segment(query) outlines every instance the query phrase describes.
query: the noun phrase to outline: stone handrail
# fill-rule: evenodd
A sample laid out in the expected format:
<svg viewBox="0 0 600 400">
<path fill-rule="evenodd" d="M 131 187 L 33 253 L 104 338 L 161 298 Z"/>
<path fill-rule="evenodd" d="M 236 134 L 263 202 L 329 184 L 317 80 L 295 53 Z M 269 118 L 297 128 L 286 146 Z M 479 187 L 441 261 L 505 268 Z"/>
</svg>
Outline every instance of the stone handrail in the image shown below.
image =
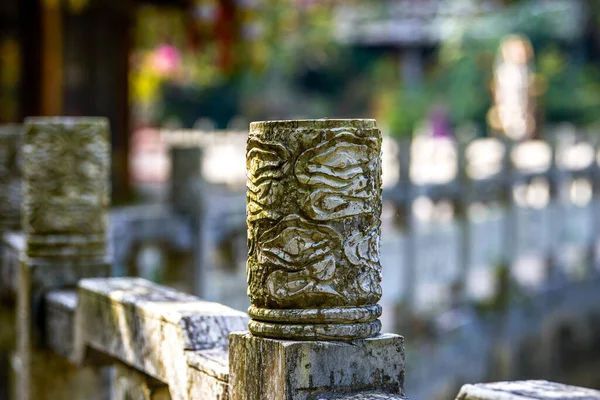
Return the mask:
<svg viewBox="0 0 600 400">
<path fill-rule="evenodd" d="M 600 391 L 556 383 L 540 380 L 501 382 L 478 384 L 469 384 L 462 387 L 456 399 L 457 400 L 543 400 L 547 399 L 566 400 L 592 400 L 600 398 Z"/>
<path fill-rule="evenodd" d="M 216 303 L 203 301 L 195 297 L 137 278 L 105 278 L 81 280 L 76 291 L 52 291 L 46 296 L 45 312 L 47 316 L 45 328 L 46 343 L 53 350 L 78 365 L 111 362 L 119 362 L 167 385 L 172 399 L 193 399 L 199 392 L 208 398 L 218 399 L 227 397 L 228 362 L 227 357 L 227 335 L 231 332 L 245 329 L 248 319 L 245 314 Z"/>
</svg>

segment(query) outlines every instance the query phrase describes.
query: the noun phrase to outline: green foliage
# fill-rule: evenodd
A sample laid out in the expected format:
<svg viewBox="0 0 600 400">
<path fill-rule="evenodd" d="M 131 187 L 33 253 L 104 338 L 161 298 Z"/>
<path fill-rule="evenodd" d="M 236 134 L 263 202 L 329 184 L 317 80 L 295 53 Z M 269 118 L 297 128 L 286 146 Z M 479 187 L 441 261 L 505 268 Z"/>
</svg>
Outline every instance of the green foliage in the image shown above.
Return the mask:
<svg viewBox="0 0 600 400">
<path fill-rule="evenodd" d="M 535 73 L 545 91 L 538 101 L 546 121 L 552 123 L 567 121 L 582 125 L 597 123 L 600 117 L 596 110 L 600 107 L 600 72 L 586 63 L 577 20 L 559 7 L 549 7 L 542 13 L 536 1 L 519 1 L 492 15 L 458 21 L 427 61 L 421 84 L 403 84 L 400 79 L 397 54 L 386 49 L 343 45 L 333 39 L 333 2 L 316 2 L 301 6 L 291 1 L 264 0 L 264 4 L 247 19 L 261 27 L 261 34 L 251 38 L 241 38 L 236 45 L 236 67 L 229 71 L 220 71 L 216 62 L 218 51 L 216 43 L 207 40 L 200 50 L 186 52 L 186 32 L 191 22 L 179 11 L 149 7 L 141 9 L 141 18 L 149 23 L 137 24 L 136 45 L 140 51 L 135 60 L 131 78 L 132 98 L 141 103 L 153 103 L 168 102 L 162 109 L 188 122 L 202 116 L 212 118 L 222 128 L 233 115 L 244 115 L 248 120 L 270 118 L 374 116 L 395 135 L 410 135 L 430 113 L 432 105 L 442 103 L 448 111 L 449 122 L 455 126 L 473 122 L 484 132 L 492 98 L 489 89 L 498 46 L 503 37 L 518 32 L 531 40 L 536 54 Z M 150 69 L 152 49 L 166 39 L 182 51 L 182 71 L 168 77 L 160 77 Z M 600 6 L 596 6 L 594 15 L 600 15 Z M 600 19 L 591 18 L 596 26 Z"/>
<path fill-rule="evenodd" d="M 541 53 L 539 59 L 540 74 L 547 79 L 547 90 L 543 99 L 547 121 L 555 123 L 568 121 L 581 125 L 593 124 L 599 120 L 598 111 L 600 107 L 600 72 L 594 67 L 587 65 L 577 65 L 569 62 L 566 55 L 555 49 L 550 49 Z"/>
<path fill-rule="evenodd" d="M 465 123 L 474 122 L 483 129 L 486 124 L 486 115 L 491 105 L 490 83 L 492 79 L 493 66 L 499 44 L 504 37 L 514 33 L 519 33 L 531 39 L 537 57 L 534 64 L 537 78 L 545 91 L 538 101 L 542 109 L 545 122 L 554 123 L 566 121 L 581 125 L 598 123 L 600 116 L 597 111 L 600 106 L 600 71 L 592 63 L 586 63 L 585 58 L 573 56 L 581 49 L 581 33 L 576 25 L 578 20 L 572 15 L 565 19 L 564 11 L 559 8 L 540 13 L 534 1 L 518 2 L 504 11 L 487 17 L 461 21 L 461 27 L 437 49 L 433 68 L 426 76 L 423 87 L 416 89 L 398 85 L 395 89 L 396 106 L 384 116 L 393 134 L 404 135 L 411 131 L 426 117 L 431 104 L 442 101 L 448 107 L 450 123 L 456 126 Z"/>
</svg>

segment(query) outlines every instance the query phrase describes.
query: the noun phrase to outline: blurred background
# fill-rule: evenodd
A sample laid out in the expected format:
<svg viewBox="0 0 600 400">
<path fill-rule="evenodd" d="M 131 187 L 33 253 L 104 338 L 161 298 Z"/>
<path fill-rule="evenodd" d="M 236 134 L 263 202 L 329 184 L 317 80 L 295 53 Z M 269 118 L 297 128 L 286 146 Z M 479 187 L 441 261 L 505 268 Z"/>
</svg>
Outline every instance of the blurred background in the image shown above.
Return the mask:
<svg viewBox="0 0 600 400">
<path fill-rule="evenodd" d="M 17 123 L 32 115 L 103 115 L 111 120 L 113 154 L 111 236 L 115 275 L 138 275 L 244 310 L 248 305 L 245 289 L 245 139 L 249 122 L 257 120 L 335 117 L 375 118 L 384 135 L 384 201 L 382 241 L 384 330 L 405 334 L 407 345 L 407 392 L 416 399 L 451 398 L 463 383 L 495 379 L 543 378 L 600 389 L 600 191 L 600 2 L 589 0 L 124 0 L 1 0 L 0 5 L 0 124 Z"/>
</svg>

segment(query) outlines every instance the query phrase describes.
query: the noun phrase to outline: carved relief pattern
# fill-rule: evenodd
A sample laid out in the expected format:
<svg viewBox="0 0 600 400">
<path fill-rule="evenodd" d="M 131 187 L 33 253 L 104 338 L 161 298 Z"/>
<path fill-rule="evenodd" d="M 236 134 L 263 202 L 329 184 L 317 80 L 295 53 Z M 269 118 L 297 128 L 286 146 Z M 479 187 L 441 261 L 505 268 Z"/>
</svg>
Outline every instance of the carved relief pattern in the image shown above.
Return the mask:
<svg viewBox="0 0 600 400">
<path fill-rule="evenodd" d="M 373 212 L 373 200 L 375 193 L 375 180 L 366 178 L 374 173 L 373 168 L 377 165 L 372 162 L 370 148 L 367 144 L 361 144 L 370 142 L 371 146 L 376 145 L 375 139 L 371 138 L 361 140 L 350 133 L 344 132 L 335 136 L 326 142 L 304 152 L 299 157 L 295 166 L 295 173 L 298 181 L 306 185 L 305 191 L 307 195 L 302 207 L 304 212 L 313 219 L 322 221 Z"/>
<path fill-rule="evenodd" d="M 343 298 L 335 289 L 332 281 L 336 267 L 334 251 L 338 249 L 341 241 L 337 231 L 326 225 L 320 225 L 309 222 L 296 215 L 290 215 L 281 220 L 276 226 L 267 231 L 259 238 L 260 246 L 257 253 L 257 261 L 262 270 L 268 270 L 270 265 L 277 268 L 266 279 L 266 289 L 269 296 L 282 306 L 293 305 L 299 301 L 309 302 L 314 298 Z"/>
<path fill-rule="evenodd" d="M 317 120 L 313 121 L 287 121 L 256 123 L 251 125 L 247 151 L 248 184 L 247 209 L 249 252 L 247 271 L 249 296 L 254 307 L 276 309 L 316 309 L 375 305 L 380 298 L 381 267 L 379 259 L 379 245 L 381 202 L 381 136 L 373 120 Z"/>
<path fill-rule="evenodd" d="M 263 218 L 276 219 L 279 217 L 278 210 L 275 204 L 283 195 L 281 180 L 289 167 L 289 163 L 286 161 L 288 154 L 286 148 L 278 144 L 270 144 L 262 142 L 257 138 L 248 142 L 247 161 L 247 168 L 248 178 L 247 182 L 248 194 L 247 211 L 248 209 L 248 220 L 252 221 Z"/>
<path fill-rule="evenodd" d="M 26 124 L 25 145 L 23 150 L 25 183 L 25 209 L 24 228 L 31 234 L 39 235 L 50 234 L 103 234 L 105 230 L 108 201 L 108 190 L 107 186 L 109 165 L 108 130 L 107 120 L 101 119 L 67 119 L 65 123 L 55 119 L 34 120 L 35 122 Z"/>
</svg>

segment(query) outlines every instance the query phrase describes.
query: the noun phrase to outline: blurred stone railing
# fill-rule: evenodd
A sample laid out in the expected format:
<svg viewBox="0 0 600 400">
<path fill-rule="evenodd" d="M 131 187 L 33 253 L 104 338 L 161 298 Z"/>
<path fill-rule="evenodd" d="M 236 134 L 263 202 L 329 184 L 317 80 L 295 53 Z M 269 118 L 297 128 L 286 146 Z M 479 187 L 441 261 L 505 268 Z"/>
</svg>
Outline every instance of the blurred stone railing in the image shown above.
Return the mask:
<svg viewBox="0 0 600 400">
<path fill-rule="evenodd" d="M 515 273 L 519 290 L 547 285 L 549 281 L 579 273 L 578 264 L 585 263 L 590 274 L 599 268 L 595 258 L 598 230 L 592 222 L 599 213 L 600 148 L 594 135 L 568 127 L 543 133 L 546 139 L 511 144 L 496 138 L 479 138 L 463 143 L 450 138 L 417 137 L 410 141 L 397 142 L 390 138 L 382 141 L 382 183 L 385 213 L 384 223 L 391 233 L 384 238 L 382 257 L 390 275 L 384 301 L 421 314 L 432 314 L 448 310 L 443 304 L 466 299 L 470 302 L 487 302 L 497 295 L 491 287 L 499 284 L 494 274 L 498 267 L 519 266 L 532 258 L 536 264 L 536 274 Z M 245 134 L 238 132 L 204 132 L 190 130 L 162 132 L 163 141 L 170 146 L 172 166 L 171 199 L 174 210 L 183 214 L 198 216 L 202 254 L 196 267 L 202 274 L 227 273 L 231 280 L 243 284 L 246 251 L 235 244 L 245 242 L 244 204 L 245 198 L 245 163 L 242 144 Z M 218 290 L 208 287 L 201 295 L 238 307 L 241 301 L 221 298 Z M 472 284 L 479 279 L 485 280 L 487 290 L 476 290 Z M 436 296 L 428 296 L 421 286 L 437 287 Z M 221 174 L 217 184 L 209 184 L 215 170 Z"/>
<path fill-rule="evenodd" d="M 249 319 L 244 313 L 136 278 L 110 278 L 106 249 L 106 225 L 108 205 L 108 123 L 102 118 L 27 119 L 23 139 L 23 232 L 3 234 L 2 291 L 17 304 L 10 312 L 16 321 L 2 321 L 2 327 L 15 327 L 16 344 L 0 347 L 11 352 L 15 384 L 12 391 L 16 399 L 222 399 L 402 399 L 404 395 L 404 353 L 402 336 L 379 333 L 380 269 L 378 247 L 381 202 L 379 149 L 380 135 L 373 120 L 327 120 L 252 124 L 248 147 L 250 252 L 251 333 L 245 331 Z M 562 398 L 600 399 L 600 392 L 535 382 L 464 387 L 458 399 L 528 399 Z M 288 161 L 299 160 L 293 168 Z"/>
</svg>

